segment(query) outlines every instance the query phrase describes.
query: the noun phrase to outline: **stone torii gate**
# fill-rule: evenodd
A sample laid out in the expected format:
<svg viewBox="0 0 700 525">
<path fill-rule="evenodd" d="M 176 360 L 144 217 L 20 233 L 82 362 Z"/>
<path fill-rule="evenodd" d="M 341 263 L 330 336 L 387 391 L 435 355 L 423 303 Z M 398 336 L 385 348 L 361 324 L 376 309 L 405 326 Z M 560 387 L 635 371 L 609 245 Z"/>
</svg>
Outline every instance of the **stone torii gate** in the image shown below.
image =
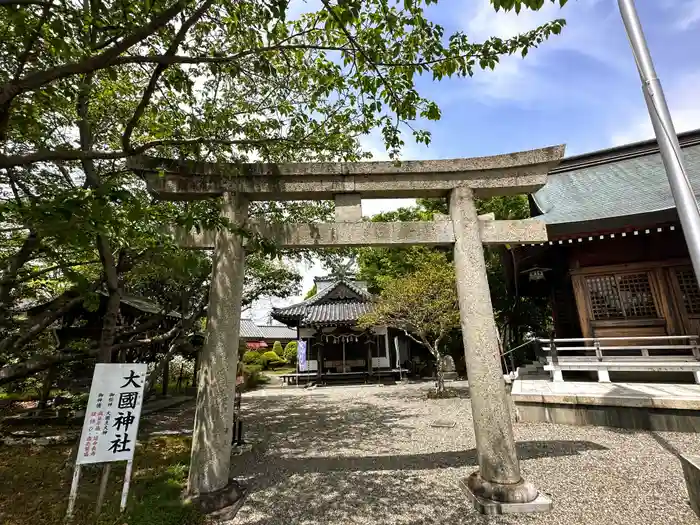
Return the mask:
<svg viewBox="0 0 700 525">
<path fill-rule="evenodd" d="M 234 223 L 273 240 L 281 246 L 295 248 L 355 246 L 453 245 L 460 313 L 478 457 L 479 470 L 461 483 L 479 511 L 486 513 L 548 510 L 552 505 L 521 477 L 500 361 L 496 327 L 492 309 L 482 245 L 531 243 L 547 241 L 545 224 L 536 220 L 497 221 L 488 216 L 478 217 L 473 198 L 533 192 L 545 184 L 548 171 L 558 164 L 564 153 L 564 145 L 489 157 L 444 160 L 388 162 L 257 164 L 208 163 L 146 157 L 130 158 L 129 166 L 145 178 L 152 192 L 164 200 L 190 200 L 224 196 L 222 215 Z M 233 408 L 245 257 L 244 241 L 240 235 L 227 230 L 181 235 L 180 243 L 193 248 L 214 249 L 206 341 L 201 355 L 188 491 L 194 495 L 217 494 L 226 489 L 229 479 Z M 383 223 L 361 221 L 361 198 L 445 197 L 449 196 L 449 216 L 435 221 Z M 322 200 L 335 200 L 337 222 L 273 225 L 248 221 L 249 201 Z"/>
</svg>

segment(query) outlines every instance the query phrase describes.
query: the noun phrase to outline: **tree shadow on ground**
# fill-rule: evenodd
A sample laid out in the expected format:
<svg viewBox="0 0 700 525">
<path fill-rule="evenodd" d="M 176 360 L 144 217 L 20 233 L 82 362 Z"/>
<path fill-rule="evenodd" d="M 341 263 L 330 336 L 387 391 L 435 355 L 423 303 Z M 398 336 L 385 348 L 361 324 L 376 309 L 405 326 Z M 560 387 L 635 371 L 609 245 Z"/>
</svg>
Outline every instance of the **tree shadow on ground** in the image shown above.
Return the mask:
<svg viewBox="0 0 700 525">
<path fill-rule="evenodd" d="M 180 431 L 185 429 L 191 431 L 193 426 L 194 416 L 196 406 L 194 401 L 188 401 L 190 402 L 160 411 L 151 413 L 144 417 L 140 428 L 145 434 L 149 434 L 155 431 Z"/>
<path fill-rule="evenodd" d="M 392 447 L 391 442 L 398 434 L 423 435 L 423 431 L 412 424 L 410 411 L 404 412 L 392 407 L 380 407 L 355 398 L 337 402 L 316 396 L 300 398 L 259 398 L 249 402 L 245 412 L 245 421 L 249 430 L 248 439 L 256 444 L 253 454 L 233 458 L 232 475 L 246 483 L 250 490 L 248 499 L 233 523 L 249 525 L 280 524 L 365 524 L 401 523 L 407 525 L 439 523 L 460 524 L 485 523 L 484 518 L 475 513 L 457 487 L 458 480 L 473 471 L 477 461 L 476 450 L 430 452 L 432 447 L 418 442 L 404 452 Z M 587 441 L 529 441 L 517 443 L 520 459 L 575 455 L 591 450 L 606 450 L 603 446 Z M 425 439 L 440 439 L 441 434 L 426 432 Z"/>
<path fill-rule="evenodd" d="M 329 403 L 325 396 L 316 395 L 307 397 L 282 397 L 258 398 L 246 402 L 242 405 L 246 439 L 264 447 L 281 448 L 290 453 L 312 453 L 316 455 L 330 453 L 345 449 L 356 449 L 363 444 L 385 439 L 393 432 L 402 428 L 412 428 L 402 422 L 412 415 L 395 409 L 384 408 L 380 409 L 375 405 L 355 399 L 348 401 L 352 406 L 335 402 Z"/>
</svg>

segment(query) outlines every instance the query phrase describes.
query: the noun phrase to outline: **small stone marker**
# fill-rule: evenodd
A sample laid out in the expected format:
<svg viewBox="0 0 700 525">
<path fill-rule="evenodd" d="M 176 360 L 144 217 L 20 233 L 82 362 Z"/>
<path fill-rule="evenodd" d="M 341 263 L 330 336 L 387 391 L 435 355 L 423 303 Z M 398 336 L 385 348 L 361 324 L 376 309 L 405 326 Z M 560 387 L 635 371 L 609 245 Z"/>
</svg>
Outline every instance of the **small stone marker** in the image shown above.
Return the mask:
<svg viewBox="0 0 700 525">
<path fill-rule="evenodd" d="M 457 370 L 456 369 L 453 357 L 450 355 L 445 355 L 441 357 L 441 358 L 443 362 L 443 371 L 446 373 L 454 372 Z"/>
<path fill-rule="evenodd" d="M 454 428 L 456 424 L 456 422 L 455 421 L 445 420 L 435 420 L 430 423 L 431 428 L 432 427 L 439 428 Z"/>
</svg>

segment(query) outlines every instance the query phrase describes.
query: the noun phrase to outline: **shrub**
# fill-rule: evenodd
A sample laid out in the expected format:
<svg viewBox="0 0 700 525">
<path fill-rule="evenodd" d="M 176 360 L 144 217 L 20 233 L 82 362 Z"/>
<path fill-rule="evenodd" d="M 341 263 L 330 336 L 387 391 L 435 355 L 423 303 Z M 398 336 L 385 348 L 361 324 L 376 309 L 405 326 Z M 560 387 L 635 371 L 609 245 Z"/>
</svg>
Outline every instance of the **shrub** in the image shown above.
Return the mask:
<svg viewBox="0 0 700 525">
<path fill-rule="evenodd" d="M 277 362 L 281 360 L 279 355 L 273 351 L 265 351 L 260 357 L 261 361 L 260 363 L 263 367 L 263 369 L 268 369 L 270 362 Z"/>
<path fill-rule="evenodd" d="M 283 358 L 291 364 L 296 364 L 297 360 L 297 341 L 289 341 L 284 349 Z"/>
<path fill-rule="evenodd" d="M 286 365 L 289 363 L 287 361 L 283 359 L 278 359 L 280 360 L 272 360 L 268 362 L 268 368 L 273 369 Z"/>
<path fill-rule="evenodd" d="M 262 371 L 262 366 L 258 364 L 250 364 L 252 365 L 247 365 L 243 367 L 243 370 L 244 374 L 247 373 L 251 374 L 254 373 L 258 373 Z"/>
<path fill-rule="evenodd" d="M 257 364 L 250 365 L 244 365 L 243 370 L 243 375 L 244 379 L 243 390 L 247 391 L 252 389 L 259 385 L 267 382 L 267 378 L 261 374 L 262 366 Z"/>
<path fill-rule="evenodd" d="M 282 345 L 280 341 L 275 341 L 273 345 L 272 351 L 281 359 L 284 353 L 284 351 Z"/>
<path fill-rule="evenodd" d="M 70 404 L 71 409 L 75 411 L 85 410 L 87 407 L 89 395 L 88 393 L 80 393 L 72 396 Z"/>
<path fill-rule="evenodd" d="M 258 352 L 252 351 L 246 351 L 243 355 L 243 363 L 247 365 L 262 365 L 262 356 Z"/>
</svg>

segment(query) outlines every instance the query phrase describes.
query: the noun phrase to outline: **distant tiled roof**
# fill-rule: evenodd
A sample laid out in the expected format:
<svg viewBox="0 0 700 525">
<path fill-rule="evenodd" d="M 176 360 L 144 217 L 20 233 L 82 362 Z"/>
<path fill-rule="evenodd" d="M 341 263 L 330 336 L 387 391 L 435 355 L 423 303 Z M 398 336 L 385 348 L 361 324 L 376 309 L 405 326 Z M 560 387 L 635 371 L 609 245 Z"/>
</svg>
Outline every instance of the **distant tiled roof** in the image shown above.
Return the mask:
<svg viewBox="0 0 700 525">
<path fill-rule="evenodd" d="M 339 279 L 339 277 L 334 275 L 328 275 L 324 276 L 314 277 L 314 283 L 316 284 L 318 293 L 319 293 L 328 288 L 333 286 L 337 282 L 340 280 L 344 280 L 351 283 L 356 287 L 367 291 L 367 282 L 357 280 L 351 277 L 345 277 L 345 279 Z"/>
<path fill-rule="evenodd" d="M 258 327 L 263 335 L 263 339 L 275 339 L 277 340 L 292 339 L 292 340 L 297 338 L 297 331 L 286 326 L 282 325 L 259 325 Z"/>
<path fill-rule="evenodd" d="M 123 293 L 121 295 L 120 302 L 138 310 L 142 312 L 155 315 L 164 313 L 160 305 L 157 303 L 142 297 Z M 58 299 L 52 299 L 51 301 L 39 304 L 29 301 L 22 302 L 16 310 L 18 312 L 26 312 L 30 315 L 34 315 L 35 313 L 45 309 Z M 175 311 L 165 313 L 166 317 L 176 318 L 180 318 L 181 314 Z M 99 290 L 95 292 L 104 298 L 110 296 L 105 290 Z M 68 293 L 69 296 L 77 296 L 77 293 Z"/>
<path fill-rule="evenodd" d="M 290 339 L 292 340 L 297 338 L 297 331 L 282 325 L 258 325 L 248 318 L 242 318 L 240 324 L 240 337 L 247 340 L 254 341 L 260 341 L 266 339 L 276 339 L 281 340 Z"/>
<path fill-rule="evenodd" d="M 147 313 L 156 314 L 162 313 L 161 307 L 156 303 L 143 298 L 131 295 L 123 294 L 122 293 L 121 302 Z M 179 318 L 182 316 L 177 312 L 171 311 L 165 315 L 172 317 Z M 103 295 L 108 295 L 104 292 L 99 292 Z"/>
<path fill-rule="evenodd" d="M 300 326 L 311 325 L 347 324 L 356 322 L 360 316 L 370 311 L 372 307 L 372 296 L 367 292 L 362 283 L 358 283 L 351 280 L 340 280 L 322 290 L 314 296 L 300 303 L 283 308 L 273 308 L 272 317 L 282 322 L 299 324 Z"/>
<path fill-rule="evenodd" d="M 262 330 L 250 319 L 246 318 L 242 318 L 240 322 L 240 328 L 239 333 L 241 338 L 253 340 L 258 340 L 265 339 Z"/>
<path fill-rule="evenodd" d="M 639 143 L 565 159 L 560 166 L 550 172 L 546 185 L 533 195 L 534 202 L 542 214 L 536 217 L 548 223 L 548 229 L 559 229 L 566 224 L 599 222 L 618 218 L 630 222 L 632 217 L 669 210 L 674 211 L 675 206 L 656 140 Z M 688 175 L 696 197 L 700 196 L 700 130 L 679 135 Z"/>
</svg>

